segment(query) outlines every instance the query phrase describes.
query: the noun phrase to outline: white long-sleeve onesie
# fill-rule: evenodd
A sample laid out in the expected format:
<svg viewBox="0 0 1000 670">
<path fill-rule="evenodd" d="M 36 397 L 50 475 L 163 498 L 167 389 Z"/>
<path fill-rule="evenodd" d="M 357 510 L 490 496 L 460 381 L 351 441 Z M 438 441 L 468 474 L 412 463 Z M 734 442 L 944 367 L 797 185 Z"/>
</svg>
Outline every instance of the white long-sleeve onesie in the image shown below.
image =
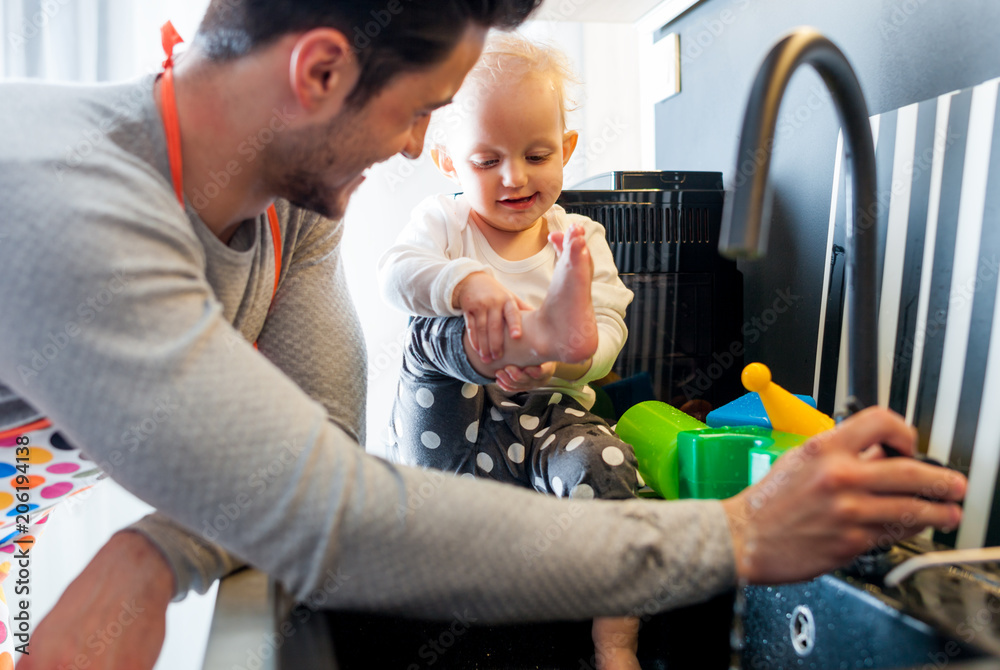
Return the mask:
<svg viewBox="0 0 1000 670">
<path fill-rule="evenodd" d="M 470 224 L 471 206 L 463 196 L 438 195 L 430 197 L 420 203 L 394 245 L 380 259 L 378 267 L 379 284 L 385 300 L 398 309 L 417 316 L 459 316 L 462 312 L 451 305 L 455 289 L 461 281 L 474 272 L 487 272 L 532 307 L 540 306 L 551 284 L 556 258 L 553 244 L 525 260 L 509 261 L 497 254 L 476 226 Z M 599 334 L 599 345 L 589 372 L 573 382 L 553 378 L 551 386 L 572 397 L 589 410 L 596 398 L 587 383 L 608 375 L 626 339 L 625 312 L 634 295 L 620 280 L 602 225 L 584 216 L 569 213 L 555 204 L 545 215 L 549 232 L 565 232 L 574 222 L 584 228 L 586 241 L 594 263 L 592 296 Z"/>
</svg>

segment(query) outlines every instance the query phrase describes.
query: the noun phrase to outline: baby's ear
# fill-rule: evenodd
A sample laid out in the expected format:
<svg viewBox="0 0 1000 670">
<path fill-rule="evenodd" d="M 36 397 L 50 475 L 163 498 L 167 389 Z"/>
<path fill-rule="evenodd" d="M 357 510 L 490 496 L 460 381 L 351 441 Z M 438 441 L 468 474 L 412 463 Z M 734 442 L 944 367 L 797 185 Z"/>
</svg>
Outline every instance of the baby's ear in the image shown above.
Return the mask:
<svg viewBox="0 0 1000 670">
<path fill-rule="evenodd" d="M 579 132 L 575 131 L 568 131 L 564 134 L 563 143 L 563 165 L 565 166 L 569 161 L 574 152 L 578 142 L 579 136 Z"/>
<path fill-rule="evenodd" d="M 431 153 L 432 161 L 442 174 L 457 183 L 458 179 L 451 157 L 445 151 L 440 148 L 432 148 Z"/>
</svg>

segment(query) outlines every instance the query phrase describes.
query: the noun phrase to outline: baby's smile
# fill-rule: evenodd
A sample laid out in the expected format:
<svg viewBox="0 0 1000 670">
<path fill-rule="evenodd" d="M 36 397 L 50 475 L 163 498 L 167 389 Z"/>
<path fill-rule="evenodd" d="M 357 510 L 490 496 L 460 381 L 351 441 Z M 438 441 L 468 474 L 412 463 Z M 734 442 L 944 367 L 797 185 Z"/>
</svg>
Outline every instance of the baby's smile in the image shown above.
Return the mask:
<svg viewBox="0 0 1000 670">
<path fill-rule="evenodd" d="M 498 202 L 503 206 L 520 210 L 527 209 L 534 205 L 540 194 L 536 192 L 530 196 L 513 199 L 502 199 Z"/>
</svg>

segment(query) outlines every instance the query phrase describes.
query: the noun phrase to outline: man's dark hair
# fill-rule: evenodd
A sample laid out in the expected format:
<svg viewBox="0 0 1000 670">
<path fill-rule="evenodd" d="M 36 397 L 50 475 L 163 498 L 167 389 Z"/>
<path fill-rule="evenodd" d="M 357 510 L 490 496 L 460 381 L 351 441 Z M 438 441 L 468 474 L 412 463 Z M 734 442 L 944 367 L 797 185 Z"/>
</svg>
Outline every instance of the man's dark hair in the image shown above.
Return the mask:
<svg viewBox="0 0 1000 670">
<path fill-rule="evenodd" d="M 361 70 L 359 79 L 347 102 L 354 107 L 361 106 L 398 74 L 421 69 L 444 61 L 453 50 L 470 24 L 508 29 L 518 26 L 540 4 L 542 0 L 212 0 L 194 41 L 212 60 L 223 61 L 238 58 L 275 41 L 283 35 L 325 27 L 338 29 L 351 41 Z"/>
</svg>

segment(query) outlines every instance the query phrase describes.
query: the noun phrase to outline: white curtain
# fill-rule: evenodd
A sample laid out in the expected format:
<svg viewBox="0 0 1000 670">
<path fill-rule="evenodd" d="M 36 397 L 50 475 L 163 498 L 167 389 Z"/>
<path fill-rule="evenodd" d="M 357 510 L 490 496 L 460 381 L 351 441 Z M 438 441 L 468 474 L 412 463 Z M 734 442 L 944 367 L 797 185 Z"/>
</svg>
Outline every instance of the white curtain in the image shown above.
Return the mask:
<svg viewBox="0 0 1000 670">
<path fill-rule="evenodd" d="M 163 59 L 158 27 L 170 19 L 185 38 L 192 36 L 209 0 L 0 0 L 0 78 L 27 78 L 86 83 L 129 79 L 157 69 Z M 34 627 L 46 615 L 66 587 L 114 532 L 146 514 L 151 508 L 108 480 L 70 499 L 54 512 L 32 555 L 31 617 Z M 166 642 L 156 669 L 200 668 L 214 603 L 214 591 L 204 597 L 190 596 L 182 603 L 170 607 Z M 12 580 L 6 580 L 7 601 L 14 597 Z M 0 118 L 0 139 L 4 123 Z"/>
<path fill-rule="evenodd" d="M 209 0 L 30 0 L 0 0 L 0 35 L 4 36 L 0 50 L 0 77 L 24 77 L 81 82 L 113 81 L 130 78 L 155 69 L 163 59 L 158 28 L 170 19 L 185 38 L 192 36 Z"/>
</svg>

